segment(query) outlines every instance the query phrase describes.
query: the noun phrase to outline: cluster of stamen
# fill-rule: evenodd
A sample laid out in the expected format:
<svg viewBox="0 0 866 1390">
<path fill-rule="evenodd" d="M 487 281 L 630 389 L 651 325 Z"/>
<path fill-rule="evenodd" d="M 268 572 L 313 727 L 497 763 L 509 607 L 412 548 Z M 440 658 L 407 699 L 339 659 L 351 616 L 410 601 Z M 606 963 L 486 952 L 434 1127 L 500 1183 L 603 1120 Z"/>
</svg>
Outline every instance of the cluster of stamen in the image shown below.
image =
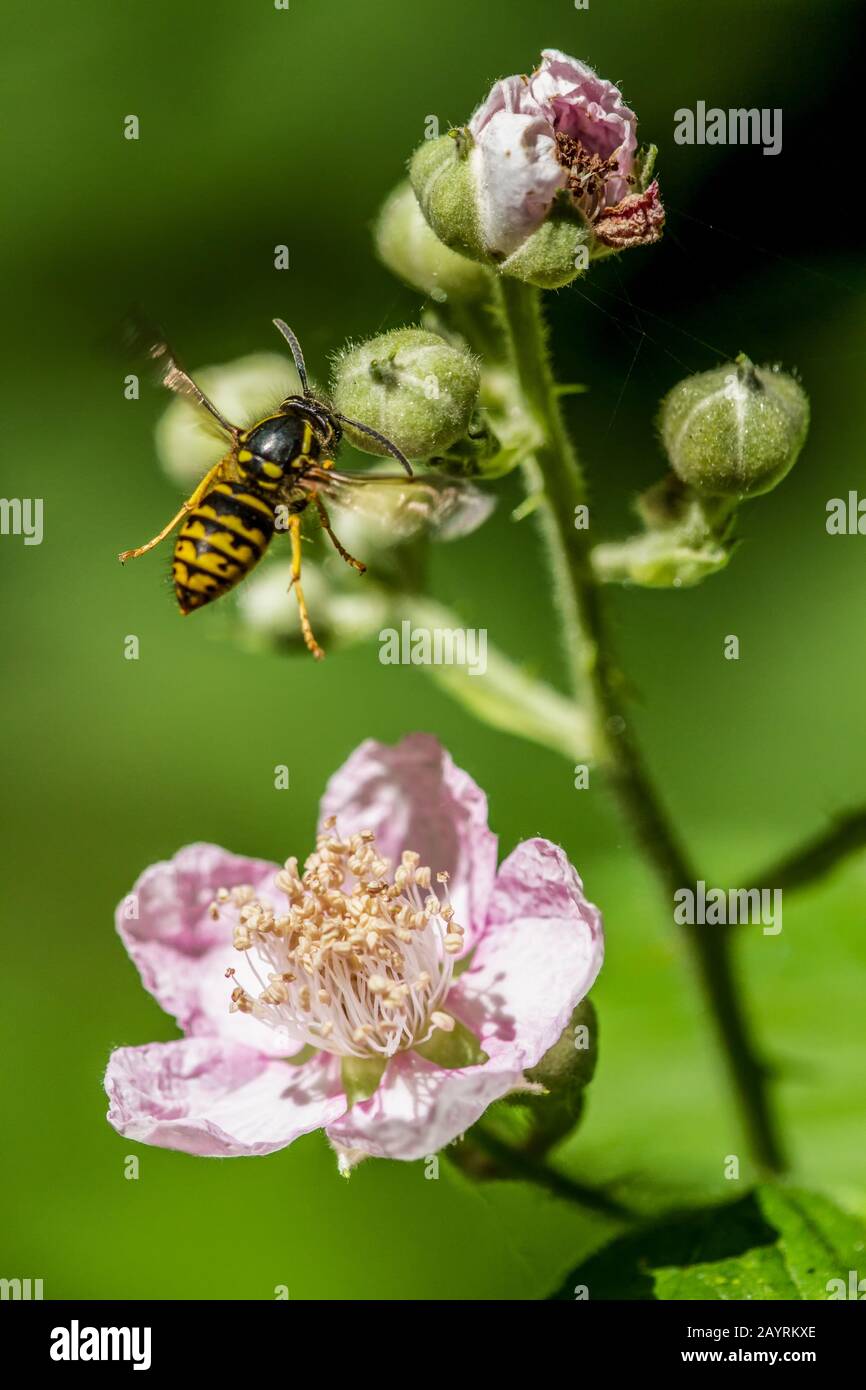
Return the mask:
<svg viewBox="0 0 866 1390">
<path fill-rule="evenodd" d="M 621 176 L 618 164 L 619 148 L 605 159 L 596 153 L 592 153 L 577 139 L 560 131 L 556 135 L 556 153 L 559 163 L 568 171 L 566 185 L 576 201 L 580 203 L 587 216 L 592 219 L 600 213 L 604 205 L 607 182 L 611 177 Z M 633 183 L 633 176 L 628 174 L 627 183 Z"/>
<path fill-rule="evenodd" d="M 344 1056 L 389 1056 L 426 1041 L 436 1028 L 453 1029 L 453 1019 L 441 1009 L 451 984 L 454 958 L 463 948 L 463 929 L 453 919 L 453 909 L 447 900 L 447 874 L 436 874 L 439 893 L 433 887 L 431 868 L 421 865 L 419 854 L 406 850 L 391 879 L 388 861 L 378 853 L 373 833 L 368 831 L 339 839 L 333 818 L 327 822 L 300 874 L 296 858 L 289 858 L 275 880 L 288 905 L 281 915 L 246 886 L 220 890 L 210 912 L 219 916 L 226 908 L 235 912 L 234 945 L 243 955 L 260 990 L 252 992 L 237 981 L 235 967 L 225 971 L 232 983 L 230 1007 L 284 1032 L 289 1039 Z"/>
</svg>

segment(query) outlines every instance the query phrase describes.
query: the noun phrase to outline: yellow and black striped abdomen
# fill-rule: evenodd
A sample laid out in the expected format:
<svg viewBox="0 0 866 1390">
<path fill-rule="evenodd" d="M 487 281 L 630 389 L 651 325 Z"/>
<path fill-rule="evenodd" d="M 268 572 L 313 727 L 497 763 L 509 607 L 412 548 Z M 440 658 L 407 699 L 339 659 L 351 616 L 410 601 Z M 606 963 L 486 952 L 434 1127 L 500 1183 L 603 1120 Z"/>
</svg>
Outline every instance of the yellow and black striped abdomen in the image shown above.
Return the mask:
<svg viewBox="0 0 866 1390">
<path fill-rule="evenodd" d="M 221 482 L 208 492 L 201 502 L 187 517 L 179 532 L 174 552 L 172 571 L 177 601 L 182 613 L 186 614 L 211 602 L 227 592 L 255 566 L 272 538 L 274 527 L 273 505 L 258 489 L 242 482 Z"/>
</svg>

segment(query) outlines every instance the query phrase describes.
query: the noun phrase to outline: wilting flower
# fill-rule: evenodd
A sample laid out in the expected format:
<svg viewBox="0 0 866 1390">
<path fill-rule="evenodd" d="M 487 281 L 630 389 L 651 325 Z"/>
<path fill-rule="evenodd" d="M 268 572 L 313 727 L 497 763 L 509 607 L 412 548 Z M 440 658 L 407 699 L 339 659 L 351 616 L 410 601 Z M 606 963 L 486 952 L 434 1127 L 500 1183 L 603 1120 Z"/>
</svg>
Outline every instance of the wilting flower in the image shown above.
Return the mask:
<svg viewBox="0 0 866 1390">
<path fill-rule="evenodd" d="M 600 914 L 584 897 L 581 880 L 560 848 L 541 838 L 524 842 L 499 866 L 483 793 L 431 736 L 410 735 L 394 748 L 366 741 L 330 780 L 323 799 L 317 848 L 301 872 L 294 857 L 282 868 L 199 844 L 146 871 L 118 913 L 118 928 L 147 988 L 178 1023 L 183 1039 L 115 1050 L 106 1073 L 110 1123 L 126 1137 L 199 1155 L 225 1156 L 269 1154 L 314 1129 L 324 1128 L 345 1171 L 366 1155 L 412 1160 L 432 1153 L 468 1129 L 492 1102 L 529 1084 L 524 1076 L 557 1041 L 600 970 L 603 948 Z M 457 976 L 456 964 L 471 953 L 469 965 Z"/>
<path fill-rule="evenodd" d="M 543 285 L 564 284 L 586 266 L 578 253 L 583 246 L 587 256 L 658 241 L 665 218 L 656 181 L 648 183 L 649 163 L 638 157 L 636 115 L 626 106 L 617 87 L 598 76 L 588 66 L 554 49 L 544 50 L 541 65 L 530 77 L 514 76 L 498 81 L 458 138 L 427 143 L 415 156 L 411 176 L 421 207 L 440 239 L 467 254 L 493 259 L 505 273 Z"/>
</svg>

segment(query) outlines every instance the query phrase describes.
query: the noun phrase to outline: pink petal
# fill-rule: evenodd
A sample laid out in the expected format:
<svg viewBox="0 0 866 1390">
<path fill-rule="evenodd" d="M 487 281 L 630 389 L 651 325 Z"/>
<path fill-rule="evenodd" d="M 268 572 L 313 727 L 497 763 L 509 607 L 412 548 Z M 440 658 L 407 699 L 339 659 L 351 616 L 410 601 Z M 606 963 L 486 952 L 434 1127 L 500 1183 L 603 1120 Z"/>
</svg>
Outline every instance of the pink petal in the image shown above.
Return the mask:
<svg viewBox="0 0 866 1390">
<path fill-rule="evenodd" d="M 584 898 L 581 880 L 561 849 L 540 838 L 520 844 L 500 868 L 485 930 L 469 969 L 459 978 L 449 996 L 446 1007 L 470 1027 L 480 1039 L 489 1061 L 476 1067 L 445 1071 L 409 1052 L 392 1059 L 377 1093 L 328 1126 L 328 1136 L 338 1148 L 409 1161 L 435 1153 L 467 1130 L 495 1100 L 524 1084 L 524 1070 L 534 1065 L 560 1037 L 578 1003 L 585 997 L 599 972 L 604 954 L 600 912 Z"/>
<path fill-rule="evenodd" d="M 469 123 L 469 131 L 477 140 L 492 117 L 502 111 L 535 115 L 541 114 L 538 103 L 533 97 L 531 87 L 527 78 L 515 75 L 496 82 L 485 101 L 477 108 Z"/>
<path fill-rule="evenodd" d="M 328 783 L 320 808 L 320 821 L 332 815 L 337 817 L 337 829 L 341 836 L 368 828 L 375 832 L 380 851 L 395 865 L 404 849 L 416 850 L 433 872 L 448 871 L 450 878 L 449 890 L 457 921 L 465 928 L 468 951 L 483 923 L 496 870 L 497 839 L 487 826 L 487 798 L 468 774 L 456 766 L 436 739 L 427 734 L 411 734 L 394 747 L 369 740 L 360 745 Z"/>
<path fill-rule="evenodd" d="M 500 111 L 491 117 L 471 154 L 477 184 L 479 214 L 484 242 L 491 251 L 506 256 L 519 246 L 544 220 L 559 189 L 565 185 L 566 171 L 557 157 L 553 128 L 545 117 Z"/>
<path fill-rule="evenodd" d="M 140 1142 L 198 1155 L 223 1157 L 263 1155 L 288 1146 L 298 1137 L 337 1119 L 346 1106 L 340 1087 L 339 1070 L 333 1058 L 319 1057 L 298 1067 L 263 1057 L 251 1049 L 210 1038 L 192 1038 L 115 1050 L 109 1061 L 104 1084 L 110 1101 L 108 1120 L 120 1134 Z"/>
<path fill-rule="evenodd" d="M 501 865 L 489 908 L 488 921 L 469 969 L 456 982 L 446 1005 L 475 1032 L 492 1061 L 521 1070 L 534 1066 L 561 1035 L 578 1003 L 587 995 L 599 972 L 603 959 L 603 931 L 600 911 L 585 899 L 581 879 L 560 848 L 539 837 L 520 844 Z"/>
<path fill-rule="evenodd" d="M 369 1101 L 357 1103 L 327 1129 L 328 1137 L 337 1149 L 364 1153 L 370 1156 L 412 1161 L 435 1153 L 464 1133 L 493 1102 L 522 1084 L 522 1071 L 496 1061 L 470 1068 L 446 1071 L 410 1052 L 391 1058 L 380 1087 Z"/>
<path fill-rule="evenodd" d="M 532 98 L 556 130 L 576 138 L 591 152 L 606 158 L 619 149 L 617 164 L 619 175 L 609 179 L 605 191 L 604 204 L 618 202 L 629 190 L 627 176 L 631 171 L 637 146 L 637 117 L 625 104 L 618 87 L 599 77 L 586 65 L 557 50 L 549 49 L 543 51 L 541 67 L 533 74 L 530 82 Z"/>
<path fill-rule="evenodd" d="M 216 846 L 195 843 L 182 849 L 172 860 L 151 866 L 141 875 L 132 892 L 117 908 L 116 926 L 146 988 L 189 1036 L 221 1036 L 274 1056 L 292 1056 L 300 1047 L 248 1015 L 229 1012 L 231 983 L 225 978 L 226 967 L 236 967 L 238 984 L 253 986 L 244 973 L 246 958 L 232 945 L 232 918 L 226 911 L 215 921 L 207 911 L 219 888 L 250 883 L 260 896 L 278 906 L 273 883 L 277 867 L 266 862 L 238 856 Z M 132 902 L 137 906 L 138 918 L 127 916 L 127 905 Z"/>
</svg>

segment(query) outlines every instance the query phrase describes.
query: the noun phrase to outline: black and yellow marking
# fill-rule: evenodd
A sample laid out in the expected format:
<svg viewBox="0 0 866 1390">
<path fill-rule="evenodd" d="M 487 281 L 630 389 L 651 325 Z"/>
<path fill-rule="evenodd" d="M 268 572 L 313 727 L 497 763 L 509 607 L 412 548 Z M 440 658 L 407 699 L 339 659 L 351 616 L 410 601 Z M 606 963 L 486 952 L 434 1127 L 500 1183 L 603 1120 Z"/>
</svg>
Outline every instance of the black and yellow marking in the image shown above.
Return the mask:
<svg viewBox="0 0 866 1390">
<path fill-rule="evenodd" d="M 272 505 L 260 491 L 246 482 L 219 482 L 188 515 L 178 535 L 174 553 L 172 571 L 177 601 L 182 613 L 186 614 L 222 596 L 250 571 L 262 556 L 273 535 L 274 517 Z"/>
<path fill-rule="evenodd" d="M 270 493 L 275 492 L 284 478 L 285 470 L 282 464 L 271 461 L 255 454 L 247 448 L 241 448 L 237 455 L 237 465 L 242 478 L 256 489 Z"/>
</svg>

